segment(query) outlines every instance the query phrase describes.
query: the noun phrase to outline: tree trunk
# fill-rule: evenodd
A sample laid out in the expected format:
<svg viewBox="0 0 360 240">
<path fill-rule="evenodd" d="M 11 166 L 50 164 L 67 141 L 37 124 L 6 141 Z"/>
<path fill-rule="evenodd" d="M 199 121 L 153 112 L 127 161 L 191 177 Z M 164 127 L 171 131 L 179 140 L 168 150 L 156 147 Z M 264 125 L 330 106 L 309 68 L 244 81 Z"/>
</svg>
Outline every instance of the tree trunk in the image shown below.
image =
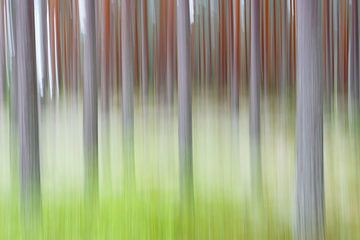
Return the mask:
<svg viewBox="0 0 360 240">
<path fill-rule="evenodd" d="M 281 67 L 280 90 L 280 95 L 281 101 L 285 103 L 288 89 L 288 80 L 289 82 L 288 69 L 289 65 L 288 64 L 288 33 L 288 10 L 287 1 L 284 1 L 282 5 L 281 6 L 281 41 L 281 64 L 280 69 Z"/>
<path fill-rule="evenodd" d="M 350 68 L 349 73 L 349 94 L 351 98 L 349 100 L 349 104 L 355 106 L 359 103 L 360 94 L 359 91 L 359 71 L 358 67 L 359 61 L 359 57 L 358 34 L 358 24 L 357 5 L 357 1 L 352 1 L 351 11 L 350 13 L 351 19 L 350 23 L 351 29 L 350 28 L 349 47 L 349 53 L 350 57 L 349 68 Z"/>
<path fill-rule="evenodd" d="M 10 169 L 11 173 L 12 193 L 16 194 L 18 190 L 18 185 L 19 173 L 18 175 L 19 164 L 18 157 L 19 159 L 18 136 L 18 81 L 16 78 L 16 64 L 15 51 L 14 30 L 13 19 L 15 19 L 13 6 L 11 0 L 5 0 L 6 10 L 6 64 L 7 76 L 10 81 Z"/>
<path fill-rule="evenodd" d="M 83 55 L 84 60 L 83 71 L 84 81 L 83 98 L 84 96 L 83 105 L 83 126 L 85 171 L 85 196 L 89 199 L 95 199 L 98 195 L 98 117 L 98 108 L 97 87 L 96 58 L 95 18 L 95 0 L 88 0 L 84 2 L 84 14 L 83 18 L 84 22 L 84 29 L 82 29 L 83 35 L 83 42 L 84 46 Z"/>
<path fill-rule="evenodd" d="M 122 124 L 123 138 L 123 149 L 124 169 L 123 173 L 125 187 L 133 187 L 128 185 L 135 184 L 134 153 L 134 99 L 133 66 L 132 68 L 133 60 L 133 55 L 132 48 L 133 50 L 132 32 L 131 5 L 133 1 L 131 0 L 122 0 L 121 9 L 121 29 L 122 33 L 121 36 L 122 50 L 121 54 L 122 60 L 122 99 L 123 103 L 122 110 L 122 116 L 123 120 Z"/>
<path fill-rule="evenodd" d="M 141 55 L 141 76 L 142 100 L 142 104 L 145 105 L 148 91 L 148 77 L 149 73 L 148 68 L 148 30 L 147 19 L 148 21 L 147 14 L 147 0 L 142 0 L 141 3 Z"/>
<path fill-rule="evenodd" d="M 177 31 L 178 45 L 177 49 L 178 67 L 178 100 L 179 108 L 178 112 L 179 122 L 179 149 L 180 171 L 180 193 L 182 200 L 192 202 L 193 200 L 193 186 L 192 140 L 192 90 L 190 67 L 190 27 L 189 4 L 189 0 L 179 0 L 177 4 Z"/>
<path fill-rule="evenodd" d="M 321 35 L 319 11 L 319 2 L 310 0 L 297 1 L 297 16 L 296 20 L 297 24 L 297 84 L 297 116 L 296 114 L 297 140 L 296 187 L 296 222 L 294 236 L 297 239 L 324 239 L 324 193 L 323 158 L 323 120 L 321 55 L 318 49 L 321 49 Z"/>
<path fill-rule="evenodd" d="M 175 1 L 173 0 L 168 0 L 167 19 L 167 44 L 166 42 L 167 47 L 166 52 L 166 85 L 166 99 L 167 103 L 170 107 L 171 110 L 171 108 L 173 100 L 173 86 L 174 78 L 173 69 L 174 63 L 173 65 L 174 56 L 173 51 L 174 53 L 173 41 L 174 43 L 173 37 L 174 39 L 174 5 Z"/>
<path fill-rule="evenodd" d="M 4 15 L 3 17 L 4 10 L 3 12 L 4 8 L 5 4 L 4 5 L 4 0 L 0 0 L 0 108 L 1 110 L 1 105 L 3 102 L 4 97 L 4 93 L 5 73 L 5 40 L 4 21 Z"/>
<path fill-rule="evenodd" d="M 250 56 L 251 60 L 250 65 L 250 143 L 251 165 L 251 169 L 252 187 L 256 196 L 261 193 L 262 183 L 261 157 L 260 146 L 260 88 L 261 72 L 260 49 L 260 24 L 259 20 L 260 16 L 260 11 L 259 0 L 255 0 L 251 2 L 251 51 Z"/>
<path fill-rule="evenodd" d="M 17 0 L 15 3 L 16 23 L 16 34 L 17 74 L 19 97 L 19 120 L 20 161 L 21 207 L 27 223 L 35 216 L 39 216 L 41 198 L 40 193 L 40 171 L 39 148 L 38 110 L 37 97 L 36 68 L 35 64 L 36 60 L 35 47 L 34 9 L 34 2 Z"/>
<path fill-rule="evenodd" d="M 231 103 L 232 121 L 232 125 L 233 129 L 237 129 L 236 130 L 235 134 L 237 135 L 239 117 L 239 102 L 238 75 L 238 71 L 239 49 L 238 47 L 239 35 L 238 31 L 240 27 L 239 21 L 240 13 L 239 14 L 240 8 L 240 2 L 236 1 L 233 1 L 234 10 L 233 19 L 232 18 L 233 24 L 233 40 L 232 42 L 233 46 L 232 45 L 233 52 L 232 67 L 232 71 L 231 90 L 230 92 L 231 96 Z"/>
<path fill-rule="evenodd" d="M 110 12 L 110 0 L 103 0 L 102 3 L 102 7 L 100 16 L 101 20 L 101 81 L 101 92 L 102 114 L 102 153 L 103 178 L 103 182 L 107 190 L 111 189 L 111 172 L 110 149 L 110 80 L 111 82 L 110 75 L 110 23 L 111 19 Z"/>
<path fill-rule="evenodd" d="M 47 83 L 47 61 L 46 56 L 47 58 L 46 52 L 47 48 L 46 29 L 46 2 L 42 0 L 35 0 L 35 19 L 36 41 L 36 66 L 38 83 L 39 83 L 40 96 L 44 95 L 45 84 Z"/>
<path fill-rule="evenodd" d="M 338 90 L 339 80 L 339 5 L 338 0 L 333 0 L 333 23 L 334 31 L 333 36 L 334 56 L 333 54 L 334 64 L 334 73 L 333 71 L 334 79 L 334 106 L 336 111 L 337 105 Z"/>
</svg>

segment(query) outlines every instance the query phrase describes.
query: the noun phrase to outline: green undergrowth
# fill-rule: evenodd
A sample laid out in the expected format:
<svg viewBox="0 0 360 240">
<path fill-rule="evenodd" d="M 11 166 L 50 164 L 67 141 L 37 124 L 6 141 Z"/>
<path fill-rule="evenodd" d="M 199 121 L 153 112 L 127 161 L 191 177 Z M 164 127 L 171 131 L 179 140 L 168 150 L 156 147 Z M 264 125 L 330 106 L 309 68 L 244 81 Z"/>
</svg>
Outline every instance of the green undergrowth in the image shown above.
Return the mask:
<svg viewBox="0 0 360 240">
<path fill-rule="evenodd" d="M 38 224 L 30 230 L 26 230 L 19 213 L 19 204 L 15 201 L 2 200 L 0 204 L 0 239 L 139 239 L 290 239 L 290 225 L 279 220 L 271 208 L 265 204 L 247 202 L 215 196 L 211 197 L 196 196 L 192 207 L 183 206 L 179 199 L 156 192 L 143 194 L 126 194 L 99 199 L 98 203 L 89 203 L 78 197 L 63 199 L 43 199 L 41 217 Z"/>
</svg>

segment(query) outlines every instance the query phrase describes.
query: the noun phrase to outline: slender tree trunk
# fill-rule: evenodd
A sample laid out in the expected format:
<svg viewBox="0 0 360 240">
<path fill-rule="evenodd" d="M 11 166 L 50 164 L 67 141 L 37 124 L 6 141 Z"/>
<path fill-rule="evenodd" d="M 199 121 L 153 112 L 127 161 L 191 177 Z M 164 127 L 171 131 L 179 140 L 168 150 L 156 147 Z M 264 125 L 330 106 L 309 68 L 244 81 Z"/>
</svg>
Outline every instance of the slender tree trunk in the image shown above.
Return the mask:
<svg viewBox="0 0 360 240">
<path fill-rule="evenodd" d="M 239 73 L 238 69 L 239 65 L 239 43 L 240 21 L 240 2 L 236 0 L 233 0 L 234 11 L 233 18 L 233 50 L 233 54 L 232 75 L 232 95 L 233 111 L 238 113 L 239 111 L 239 88 L 238 90 L 239 77 L 238 73 Z"/>
<path fill-rule="evenodd" d="M 18 170 L 19 163 L 18 159 L 19 155 L 18 140 L 18 81 L 16 78 L 16 70 L 15 47 L 14 32 L 15 26 L 13 25 L 14 13 L 14 9 L 11 0 L 5 0 L 6 18 L 6 63 L 7 77 L 10 81 L 10 169 L 11 173 L 12 193 L 16 194 L 18 190 L 18 181 L 19 177 Z"/>
<path fill-rule="evenodd" d="M 261 194 L 262 182 L 261 158 L 260 145 L 260 90 L 261 72 L 260 49 L 260 24 L 259 20 L 260 16 L 260 9 L 259 0 L 253 0 L 251 3 L 251 51 L 250 56 L 251 60 L 250 65 L 250 143 L 251 165 L 252 187 L 254 191 L 255 195 Z"/>
<path fill-rule="evenodd" d="M 141 78 L 142 98 L 143 104 L 144 106 L 147 97 L 148 89 L 148 77 L 149 73 L 148 68 L 148 35 L 147 14 L 147 0 L 142 0 L 141 3 L 141 33 L 142 31 L 141 40 L 141 56 L 142 54 L 141 63 Z"/>
<path fill-rule="evenodd" d="M 78 22 L 78 1 L 76 0 L 72 0 L 72 27 L 73 31 L 72 36 L 72 50 L 71 54 L 72 60 L 71 59 L 72 64 L 71 69 L 72 67 L 72 81 L 74 94 L 77 96 L 78 94 L 79 71 L 79 60 L 78 55 L 79 51 L 78 42 L 79 44 L 78 37 L 79 39 Z"/>
<path fill-rule="evenodd" d="M 40 178 L 39 140 L 38 115 L 37 93 L 36 72 L 35 36 L 34 19 L 34 2 L 17 0 L 15 3 L 16 15 L 16 29 L 17 77 L 19 84 L 19 119 L 20 163 L 21 207 L 27 224 L 31 222 L 34 216 L 39 216 L 39 212 L 41 207 Z"/>
<path fill-rule="evenodd" d="M 356 106 L 359 102 L 360 97 L 359 90 L 359 71 L 358 67 L 359 61 L 359 54 L 358 37 L 359 39 L 358 32 L 358 21 L 357 8 L 358 2 L 353 0 L 352 2 L 351 11 L 351 21 L 350 25 L 351 27 L 350 32 L 351 34 L 349 38 L 349 53 L 351 57 L 350 59 L 349 68 L 350 68 L 349 75 L 349 94 L 351 97 L 350 101 Z"/>
<path fill-rule="evenodd" d="M 49 1 L 50 0 L 46 1 L 46 10 L 47 8 L 46 17 L 46 21 L 47 27 L 46 31 L 47 35 L 47 61 L 48 70 L 47 68 L 48 76 L 48 93 L 51 100 L 53 96 L 53 76 L 54 78 L 53 71 L 53 50 L 52 52 L 53 44 L 53 37 L 52 30 L 51 25 L 52 27 L 51 14 L 52 12 L 50 6 L 51 8 Z"/>
<path fill-rule="evenodd" d="M 338 0 L 333 0 L 333 21 L 334 31 L 333 35 L 334 35 L 333 41 L 334 43 L 334 57 L 333 55 L 334 63 L 334 94 L 334 107 L 336 111 L 337 105 L 337 101 L 339 81 L 339 5 Z"/>
<path fill-rule="evenodd" d="M 84 3 L 84 14 L 83 18 L 84 22 L 83 36 L 83 59 L 84 63 L 83 68 L 84 83 L 83 96 L 84 97 L 83 104 L 83 125 L 85 172 L 85 196 L 91 200 L 95 200 L 98 196 L 98 117 L 97 77 L 96 68 L 96 49 L 95 26 L 95 0 L 86 0 Z"/>
<path fill-rule="evenodd" d="M 321 63 L 321 52 L 317 49 L 321 49 L 321 38 L 319 2 L 310 0 L 299 0 L 296 5 L 297 11 L 296 25 L 297 33 L 297 116 L 296 114 L 297 140 L 296 187 L 296 222 L 294 236 L 297 239 L 324 239 L 324 187 L 323 164 L 323 119 Z"/>
<path fill-rule="evenodd" d="M 206 35 L 206 41 L 205 39 L 206 45 L 206 64 L 205 68 L 206 78 L 206 83 L 207 83 L 205 87 L 208 88 L 210 85 L 212 81 L 213 76 L 212 71 L 212 39 L 211 41 L 212 35 L 212 28 L 214 28 L 215 27 L 211 25 L 212 21 L 211 10 L 211 4 L 210 0 L 208 0 L 207 3 L 207 9 L 206 14 L 205 23 L 206 31 L 205 29 Z M 205 93 L 207 93 L 209 89 L 205 89 Z"/>
<path fill-rule="evenodd" d="M 240 25 L 239 22 L 240 13 L 239 15 L 240 7 L 240 1 L 233 0 L 234 11 L 232 21 L 233 26 L 232 55 L 232 62 L 231 85 L 230 89 L 231 105 L 231 111 L 232 117 L 231 121 L 233 132 L 233 140 L 236 145 L 238 141 L 239 129 L 239 89 L 238 85 L 239 81 L 238 76 L 238 70 L 239 50 L 238 46 L 239 37 L 238 33 Z"/>
<path fill-rule="evenodd" d="M 122 50 L 121 54 L 122 58 L 122 105 L 122 116 L 123 120 L 122 124 L 123 138 L 123 146 L 124 174 L 124 183 L 126 187 L 132 187 L 131 185 L 135 183 L 134 154 L 134 92 L 133 66 L 132 68 L 133 60 L 133 56 L 132 52 L 133 46 L 132 33 L 132 29 L 131 8 L 132 0 L 122 0 L 121 9 L 121 28 L 122 32 L 121 36 Z"/>
<path fill-rule="evenodd" d="M 44 94 L 45 85 L 47 82 L 47 58 L 46 52 L 47 48 L 46 27 L 46 2 L 42 0 L 36 0 L 35 2 L 36 6 L 35 11 L 35 19 L 36 41 L 36 63 L 37 77 L 39 85 L 40 95 L 43 96 Z"/>
<path fill-rule="evenodd" d="M 138 5 L 139 0 L 135 1 L 132 1 L 131 6 L 132 12 L 131 12 L 132 19 L 132 23 L 133 43 L 133 69 L 133 78 L 134 84 L 136 87 L 136 85 L 139 81 L 139 70 L 140 72 L 139 63 L 139 34 L 138 30 L 139 28 L 138 13 L 139 9 Z"/>
<path fill-rule="evenodd" d="M 0 0 L 0 108 L 1 110 L 1 105 L 3 102 L 4 96 L 4 92 L 5 74 L 5 40 L 4 21 L 4 6 L 5 8 L 4 0 Z"/>
<path fill-rule="evenodd" d="M 360 42 L 360 38 L 358 35 L 357 38 L 357 43 L 356 43 L 358 47 L 357 46 L 358 50 L 357 54 L 359 58 L 358 61 L 358 66 L 356 66 L 358 70 L 358 77 L 360 77 L 360 46 L 359 48 Z M 356 4 L 356 6 L 357 10 L 356 8 L 357 20 L 357 32 L 359 35 L 360 31 L 360 24 L 359 20 L 360 10 L 360 5 L 357 1 Z M 360 91 L 360 82 L 359 84 L 359 93 Z"/>
<path fill-rule="evenodd" d="M 287 1 L 284 1 L 282 5 L 281 12 L 281 20 L 282 18 L 281 25 L 281 44 L 282 42 L 281 51 L 281 67 L 280 90 L 280 94 L 282 99 L 285 98 L 286 100 L 286 94 L 288 90 L 288 80 L 289 82 L 288 75 L 288 67 L 289 69 L 288 60 L 288 19 L 289 21 L 288 16 Z"/>
<path fill-rule="evenodd" d="M 100 14 L 102 26 L 101 27 L 101 87 L 102 118 L 102 138 L 103 142 L 102 147 L 103 152 L 102 156 L 103 174 L 104 184 L 107 189 L 111 189 L 111 172 L 110 149 L 110 85 L 110 51 L 110 23 L 111 19 L 110 12 L 110 0 L 103 0 L 102 3 L 102 14 Z"/>
<path fill-rule="evenodd" d="M 170 107 L 171 108 L 173 100 L 173 84 L 174 80 L 173 67 L 174 66 L 173 62 L 174 54 L 173 55 L 174 49 L 173 45 L 174 39 L 173 41 L 174 35 L 174 5 L 175 1 L 173 0 L 168 0 L 167 21 L 167 36 L 166 63 L 166 88 L 167 86 L 166 93 L 166 100 Z"/>
<path fill-rule="evenodd" d="M 244 15 L 245 24 L 244 22 L 245 28 L 245 52 L 245 77 L 249 82 L 250 80 L 250 68 L 249 64 L 250 60 L 250 50 L 251 52 L 250 46 L 251 38 L 250 34 L 251 18 L 250 13 L 252 2 L 249 0 L 244 0 Z"/>
<path fill-rule="evenodd" d="M 333 105 L 334 87 L 334 77 L 335 79 L 334 72 L 334 27 L 333 16 L 334 0 L 329 0 L 328 11 L 328 22 L 329 26 L 328 41 L 329 41 L 328 45 L 330 62 L 329 77 L 329 91 L 328 96 L 329 108 L 330 110 Z"/>
<path fill-rule="evenodd" d="M 182 200 L 192 202 L 193 200 L 193 180 L 192 145 L 192 90 L 190 67 L 190 27 L 189 4 L 189 0 L 179 0 L 177 4 L 177 31 L 178 45 L 177 49 L 178 61 L 178 100 L 179 108 L 178 112 L 179 120 L 179 149 L 180 171 L 180 192 Z"/>
</svg>

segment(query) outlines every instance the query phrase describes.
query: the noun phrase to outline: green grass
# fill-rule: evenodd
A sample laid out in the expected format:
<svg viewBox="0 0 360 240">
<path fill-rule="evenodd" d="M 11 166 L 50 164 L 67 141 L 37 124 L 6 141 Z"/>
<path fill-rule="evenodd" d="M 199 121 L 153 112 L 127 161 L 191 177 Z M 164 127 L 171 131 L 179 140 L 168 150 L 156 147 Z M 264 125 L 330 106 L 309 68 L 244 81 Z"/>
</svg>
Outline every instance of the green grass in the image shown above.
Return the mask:
<svg viewBox="0 0 360 240">
<path fill-rule="evenodd" d="M 121 196 L 102 199 L 96 206 L 85 204 L 81 198 L 44 200 L 41 223 L 29 232 L 25 231 L 21 222 L 16 202 L 0 204 L 1 213 L 0 222 L 0 239 L 20 239 L 26 233 L 25 239 L 290 239 L 290 225 L 286 223 L 281 223 L 274 213 L 271 208 L 258 206 L 254 203 L 237 201 L 216 195 L 210 198 L 197 196 L 192 211 L 182 206 L 178 200 L 158 192 L 147 193 L 147 194 L 131 193 Z"/>
<path fill-rule="evenodd" d="M 263 177 L 263 202 L 253 198 L 250 180 L 250 171 L 248 115 L 246 99 L 241 99 L 241 109 L 239 115 L 239 128 L 236 135 L 232 128 L 230 115 L 227 106 L 214 102 L 194 99 L 193 116 L 194 176 L 195 200 L 192 212 L 184 208 L 179 200 L 177 118 L 176 114 L 167 115 L 163 108 L 159 110 L 149 104 L 146 117 L 138 105 L 135 112 L 135 160 L 136 190 L 125 194 L 122 181 L 121 132 L 121 110 L 115 105 L 110 114 L 110 124 L 109 145 L 105 144 L 102 133 L 102 119 L 99 115 L 99 152 L 100 198 L 96 207 L 84 202 L 83 189 L 82 107 L 71 102 L 43 107 L 40 120 L 40 139 L 42 194 L 42 206 L 41 221 L 31 230 L 25 229 L 19 211 L 19 204 L 16 197 L 11 197 L 10 163 L 8 135 L 9 127 L 7 113 L 0 112 L 0 140 L 0 240 L 27 239 L 179 239 L 292 239 L 291 229 L 293 216 L 295 163 L 294 112 L 287 116 L 287 124 L 283 124 L 271 101 L 268 111 L 262 111 L 261 146 Z M 326 224 L 326 239 L 360 239 L 360 175 L 358 122 L 348 122 L 345 113 L 340 112 L 324 118 L 324 153 Z M 107 172 L 105 164 L 110 164 L 111 170 Z"/>
</svg>

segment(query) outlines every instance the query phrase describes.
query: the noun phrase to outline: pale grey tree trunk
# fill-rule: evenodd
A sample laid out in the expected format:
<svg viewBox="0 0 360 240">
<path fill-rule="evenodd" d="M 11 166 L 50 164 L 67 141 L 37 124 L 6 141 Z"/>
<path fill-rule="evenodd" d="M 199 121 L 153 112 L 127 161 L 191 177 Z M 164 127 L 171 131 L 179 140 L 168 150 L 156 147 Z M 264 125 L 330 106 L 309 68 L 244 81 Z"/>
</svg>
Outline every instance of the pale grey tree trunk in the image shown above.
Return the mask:
<svg viewBox="0 0 360 240">
<path fill-rule="evenodd" d="M 84 5 L 84 29 L 82 29 L 83 33 L 83 59 L 84 63 L 83 68 L 84 83 L 83 96 L 83 133 L 84 149 L 85 171 L 85 194 L 89 199 L 93 199 L 97 198 L 98 192 L 98 117 L 98 107 L 97 86 L 96 55 L 95 21 L 95 0 L 85 0 Z"/>
<path fill-rule="evenodd" d="M 261 72 L 260 49 L 260 9 L 259 0 L 251 1 L 251 28 L 250 71 L 250 138 L 251 170 L 252 187 L 255 195 L 261 194 L 262 182 L 261 158 L 260 137 L 260 90 Z"/>
<path fill-rule="evenodd" d="M 9 139 L 10 143 L 10 169 L 11 173 L 12 193 L 16 194 L 18 190 L 19 176 L 18 172 L 19 166 L 18 130 L 18 81 L 16 78 L 16 70 L 15 45 L 15 41 L 14 32 L 15 26 L 13 25 L 14 13 L 13 3 L 9 0 L 5 0 L 5 15 L 6 25 L 5 23 L 6 31 L 6 63 L 7 77 L 10 83 L 10 135 Z"/>
<path fill-rule="evenodd" d="M 179 127 L 178 131 L 179 137 L 179 149 L 180 171 L 180 190 L 181 198 L 185 201 L 193 201 L 193 178 L 192 147 L 192 89 L 190 67 L 190 27 L 189 4 L 189 0 L 177 0 L 177 44 L 178 42 L 177 50 L 178 72 L 178 108 Z"/>
<path fill-rule="evenodd" d="M 297 145 L 296 180 L 296 199 L 295 226 L 294 237 L 297 239 L 315 240 L 324 239 L 324 193 L 323 158 L 323 120 L 321 56 L 321 31 L 319 2 L 311 0 L 296 1 L 297 43 L 297 111 L 296 115 Z"/>
<path fill-rule="evenodd" d="M 4 0 L 0 0 L 0 108 L 1 110 L 1 105 L 3 102 L 4 97 L 4 93 L 5 79 L 5 40 L 4 21 Z"/>
<path fill-rule="evenodd" d="M 123 163 L 124 169 L 123 174 L 125 187 L 132 187 L 130 185 L 135 183 L 134 146 L 134 103 L 133 62 L 133 40 L 132 27 L 131 5 L 133 1 L 131 0 L 122 0 L 121 5 L 121 39 L 122 49 L 121 51 L 122 63 L 122 113 L 123 153 Z"/>
<path fill-rule="evenodd" d="M 21 207 L 27 223 L 32 218 L 39 213 L 41 205 L 40 173 L 39 144 L 38 112 L 37 95 L 36 68 L 35 64 L 36 60 L 35 49 L 34 7 L 34 1 L 27 1 L 15 0 L 16 26 L 16 48 L 17 60 L 16 69 L 17 75 L 19 96 L 19 123 L 20 161 Z"/>
<path fill-rule="evenodd" d="M 46 31 L 47 27 L 46 14 L 47 9 L 46 2 L 42 0 L 35 0 L 35 19 L 36 41 L 36 63 L 37 77 L 39 88 L 39 95 L 43 96 L 46 82 L 47 84 L 47 53 L 46 55 L 47 47 L 47 36 Z"/>
</svg>

